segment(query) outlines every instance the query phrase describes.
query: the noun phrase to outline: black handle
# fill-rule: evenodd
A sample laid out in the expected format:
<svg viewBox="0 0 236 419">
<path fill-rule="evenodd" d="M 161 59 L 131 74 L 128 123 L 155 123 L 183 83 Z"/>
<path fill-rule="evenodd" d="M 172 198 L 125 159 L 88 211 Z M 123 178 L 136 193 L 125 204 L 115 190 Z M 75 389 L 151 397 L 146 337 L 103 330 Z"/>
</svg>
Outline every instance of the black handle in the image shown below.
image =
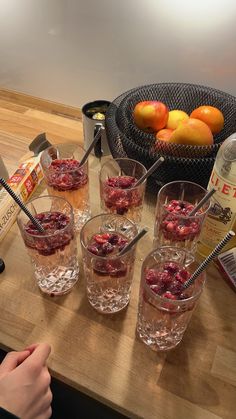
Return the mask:
<svg viewBox="0 0 236 419">
<path fill-rule="evenodd" d="M 94 147 L 94 153 L 96 157 L 101 158 L 103 154 L 103 152 L 101 142 L 102 132 L 101 127 L 103 127 L 104 126 L 100 123 L 96 123 L 94 129 L 94 137 L 100 133 L 100 135 Z"/>
<path fill-rule="evenodd" d="M 5 264 L 3 260 L 0 258 L 0 273 L 2 273 L 3 272 L 5 268 Z"/>
</svg>

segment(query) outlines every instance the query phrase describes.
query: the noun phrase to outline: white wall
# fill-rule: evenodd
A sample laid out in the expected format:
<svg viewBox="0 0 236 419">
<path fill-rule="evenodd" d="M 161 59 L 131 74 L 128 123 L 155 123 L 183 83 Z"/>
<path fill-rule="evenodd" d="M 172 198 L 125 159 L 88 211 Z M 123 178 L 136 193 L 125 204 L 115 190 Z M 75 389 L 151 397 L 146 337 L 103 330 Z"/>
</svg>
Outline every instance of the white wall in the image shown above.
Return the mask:
<svg viewBox="0 0 236 419">
<path fill-rule="evenodd" d="M 218 88 L 236 96 L 236 85 L 235 81 L 236 71 L 236 0 L 230 0 L 7 0 L 0 0 L 0 86 L 71 105 L 79 106 L 88 101 L 102 98 L 111 100 L 126 90 L 139 85 L 155 82 L 174 81 L 198 83 Z"/>
</svg>

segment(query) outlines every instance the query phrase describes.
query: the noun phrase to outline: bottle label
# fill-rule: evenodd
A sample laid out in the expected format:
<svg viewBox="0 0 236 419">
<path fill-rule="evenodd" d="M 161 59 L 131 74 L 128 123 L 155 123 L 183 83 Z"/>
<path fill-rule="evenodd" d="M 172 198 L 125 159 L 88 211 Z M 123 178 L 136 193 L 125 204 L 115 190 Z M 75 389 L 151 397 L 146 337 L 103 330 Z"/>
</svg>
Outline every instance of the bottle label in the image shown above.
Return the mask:
<svg viewBox="0 0 236 419">
<path fill-rule="evenodd" d="M 230 229 L 232 229 L 236 221 L 236 185 L 230 182 L 219 174 L 215 166 L 214 166 L 208 185 L 208 191 L 214 187 L 216 191 L 212 198 L 212 205 L 205 220 L 202 233 L 201 234 L 200 241 L 210 247 L 214 247 L 225 235 Z"/>
</svg>

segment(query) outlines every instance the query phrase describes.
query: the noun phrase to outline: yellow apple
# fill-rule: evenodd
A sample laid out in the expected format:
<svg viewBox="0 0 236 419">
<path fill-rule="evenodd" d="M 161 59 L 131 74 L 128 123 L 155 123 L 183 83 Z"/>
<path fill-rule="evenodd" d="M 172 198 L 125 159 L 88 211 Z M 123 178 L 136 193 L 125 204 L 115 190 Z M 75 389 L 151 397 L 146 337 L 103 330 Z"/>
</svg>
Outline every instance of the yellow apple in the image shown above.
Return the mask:
<svg viewBox="0 0 236 419">
<path fill-rule="evenodd" d="M 189 118 L 189 115 L 185 112 L 181 110 L 173 110 L 169 112 L 168 120 L 167 123 L 166 128 L 169 129 L 175 130 L 178 127 L 179 123 Z"/>
</svg>

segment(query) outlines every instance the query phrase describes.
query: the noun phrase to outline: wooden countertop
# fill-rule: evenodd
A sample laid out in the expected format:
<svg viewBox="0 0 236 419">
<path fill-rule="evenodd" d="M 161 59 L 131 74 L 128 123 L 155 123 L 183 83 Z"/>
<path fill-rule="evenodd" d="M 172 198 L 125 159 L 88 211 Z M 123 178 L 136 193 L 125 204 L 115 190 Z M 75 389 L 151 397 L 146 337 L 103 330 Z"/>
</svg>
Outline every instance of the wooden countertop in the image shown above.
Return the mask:
<svg viewBox="0 0 236 419">
<path fill-rule="evenodd" d="M 149 202 L 145 207 L 143 223 L 149 227 L 148 237 L 138 246 L 131 300 L 127 309 L 113 316 L 97 314 L 87 302 L 83 274 L 81 269 L 80 279 L 71 293 L 63 297 L 51 298 L 42 294 L 33 280 L 31 266 L 16 224 L 12 228 L 0 245 L 0 255 L 5 261 L 6 269 L 0 276 L 0 305 L 1 311 L 0 334 L 0 344 L 3 349 L 20 350 L 33 342 L 46 341 L 52 345 L 52 353 L 49 360 L 49 366 L 53 376 L 124 414 L 130 417 L 169 419 L 199 419 L 234 418 L 236 409 L 236 313 L 235 294 L 223 279 L 213 264 L 208 270 L 208 279 L 199 303 L 181 344 L 175 349 L 167 353 L 155 353 L 135 338 L 135 331 L 141 262 L 150 249 L 151 251 L 154 215 L 154 204 Z M 20 139 L 14 133 L 9 134 L 6 142 L 6 132 L 0 130 L 0 150 L 8 154 L 6 160 L 12 169 L 15 165 L 15 155 L 23 155 L 30 140 L 25 137 Z M 99 213 L 98 180 L 99 162 L 94 158 L 90 159 L 91 192 L 93 215 Z M 81 141 L 81 125 L 79 129 Z"/>
</svg>

